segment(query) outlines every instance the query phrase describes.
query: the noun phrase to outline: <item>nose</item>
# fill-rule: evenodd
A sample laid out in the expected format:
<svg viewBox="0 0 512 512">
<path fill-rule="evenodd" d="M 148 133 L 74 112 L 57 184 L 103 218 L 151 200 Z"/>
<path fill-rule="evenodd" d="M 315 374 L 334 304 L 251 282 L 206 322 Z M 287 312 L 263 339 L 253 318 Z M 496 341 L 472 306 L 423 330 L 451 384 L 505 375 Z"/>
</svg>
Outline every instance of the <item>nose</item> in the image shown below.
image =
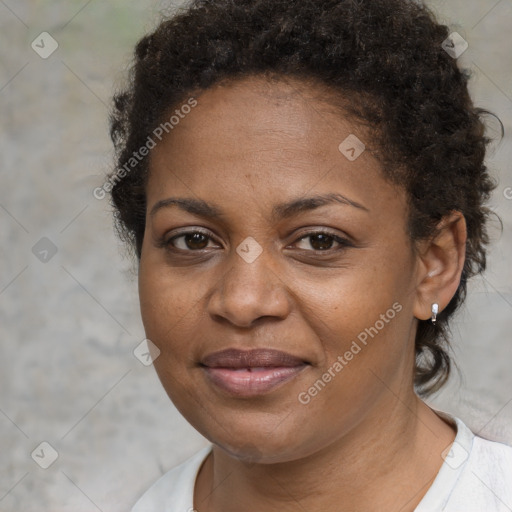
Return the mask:
<svg viewBox="0 0 512 512">
<path fill-rule="evenodd" d="M 276 267 L 271 261 L 272 256 L 269 251 L 264 251 L 256 260 L 249 262 L 243 259 L 238 253 L 234 251 L 228 263 L 229 268 L 215 284 L 215 288 L 208 301 L 208 312 L 212 317 L 225 319 L 235 326 L 245 328 L 250 327 L 263 317 L 271 317 L 283 319 L 289 314 L 291 306 L 290 294 L 282 276 Z"/>
</svg>

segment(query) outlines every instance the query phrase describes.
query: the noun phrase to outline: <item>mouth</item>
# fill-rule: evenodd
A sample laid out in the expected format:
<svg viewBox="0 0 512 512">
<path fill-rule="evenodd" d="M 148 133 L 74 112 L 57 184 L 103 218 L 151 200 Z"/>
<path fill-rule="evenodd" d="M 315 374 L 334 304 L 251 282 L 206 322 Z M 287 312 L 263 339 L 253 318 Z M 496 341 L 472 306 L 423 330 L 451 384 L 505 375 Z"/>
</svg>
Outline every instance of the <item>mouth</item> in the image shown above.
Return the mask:
<svg viewBox="0 0 512 512">
<path fill-rule="evenodd" d="M 257 349 L 246 351 L 235 349 L 228 349 L 207 355 L 200 364 L 209 381 L 217 388 L 231 395 L 242 397 L 252 397 L 266 394 L 290 381 L 310 365 L 310 363 L 300 358 L 284 352 L 268 349 Z"/>
</svg>

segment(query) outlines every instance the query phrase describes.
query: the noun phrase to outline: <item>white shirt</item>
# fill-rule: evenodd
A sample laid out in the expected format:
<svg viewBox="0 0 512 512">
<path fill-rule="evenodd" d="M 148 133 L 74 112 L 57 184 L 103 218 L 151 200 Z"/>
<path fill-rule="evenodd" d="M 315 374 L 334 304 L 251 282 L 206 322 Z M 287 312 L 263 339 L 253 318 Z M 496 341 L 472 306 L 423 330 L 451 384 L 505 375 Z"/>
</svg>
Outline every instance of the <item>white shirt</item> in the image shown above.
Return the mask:
<svg viewBox="0 0 512 512">
<path fill-rule="evenodd" d="M 460 419 L 442 414 L 456 423 L 457 431 L 456 437 L 433 483 L 422 500 L 416 508 L 414 512 L 512 512 L 512 447 L 476 436 Z M 211 444 L 180 465 L 164 474 L 148 489 L 132 508 L 131 512 L 194 512 L 193 503 L 194 488 L 197 475 L 202 464 L 212 449 Z"/>
</svg>

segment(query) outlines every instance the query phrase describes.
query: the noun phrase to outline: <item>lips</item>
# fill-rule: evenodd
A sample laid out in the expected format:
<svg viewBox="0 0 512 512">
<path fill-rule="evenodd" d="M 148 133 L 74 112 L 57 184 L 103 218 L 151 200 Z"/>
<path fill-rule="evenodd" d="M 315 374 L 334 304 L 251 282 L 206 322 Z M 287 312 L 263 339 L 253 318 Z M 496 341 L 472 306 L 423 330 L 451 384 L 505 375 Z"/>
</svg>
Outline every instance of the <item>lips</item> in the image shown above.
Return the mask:
<svg viewBox="0 0 512 512">
<path fill-rule="evenodd" d="M 245 351 L 234 349 L 228 349 L 207 355 L 200 363 L 210 383 L 224 392 L 241 397 L 248 397 L 266 394 L 294 378 L 310 364 L 300 358 L 285 352 L 269 349 L 256 349 Z"/>
<path fill-rule="evenodd" d="M 303 360 L 290 354 L 276 350 L 266 349 L 256 349 L 245 351 L 234 349 L 229 349 L 210 354 L 202 360 L 203 365 L 212 368 L 228 368 L 232 369 L 266 367 L 294 367 L 306 363 Z"/>
</svg>

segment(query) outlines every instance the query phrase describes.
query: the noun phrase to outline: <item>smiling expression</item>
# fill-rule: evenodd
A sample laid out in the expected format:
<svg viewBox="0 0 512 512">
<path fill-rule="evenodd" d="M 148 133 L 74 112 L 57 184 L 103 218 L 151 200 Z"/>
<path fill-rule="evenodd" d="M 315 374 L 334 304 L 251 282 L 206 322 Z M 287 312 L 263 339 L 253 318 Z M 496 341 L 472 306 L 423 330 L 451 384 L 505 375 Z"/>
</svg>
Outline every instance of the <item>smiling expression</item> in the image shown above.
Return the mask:
<svg viewBox="0 0 512 512">
<path fill-rule="evenodd" d="M 417 262 L 407 231 L 406 193 L 385 179 L 364 129 L 357 123 L 329 107 L 300 82 L 269 82 L 253 77 L 210 89 L 197 96 L 198 104 L 151 152 L 147 190 L 147 218 L 139 271 L 140 305 L 146 336 L 162 351 L 153 364 L 167 393 L 181 413 L 201 434 L 241 459 L 255 446 L 263 461 L 286 461 L 311 454 L 325 447 L 386 406 L 392 389 L 413 388 L 415 319 L 413 315 Z M 353 162 L 340 151 L 339 145 L 352 133 L 368 148 Z M 376 332 L 348 362 L 344 356 L 361 333 L 373 326 Z M 297 399 L 328 372 L 332 377 L 306 405 Z M 395 303 L 401 310 L 377 330 L 374 326 Z M 341 355 L 347 365 L 335 366 Z"/>
</svg>

